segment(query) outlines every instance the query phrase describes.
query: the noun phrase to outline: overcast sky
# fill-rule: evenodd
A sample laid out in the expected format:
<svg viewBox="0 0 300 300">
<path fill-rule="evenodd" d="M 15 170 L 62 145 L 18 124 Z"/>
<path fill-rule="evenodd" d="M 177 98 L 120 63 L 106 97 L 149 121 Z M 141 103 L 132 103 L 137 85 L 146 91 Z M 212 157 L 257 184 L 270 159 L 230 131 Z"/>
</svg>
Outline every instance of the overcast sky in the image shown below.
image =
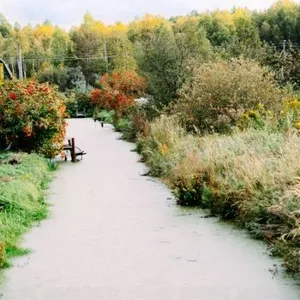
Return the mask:
<svg viewBox="0 0 300 300">
<path fill-rule="evenodd" d="M 197 0 L 14 0 L 13 0 L 0 0 L 0 13 L 4 14 L 11 23 L 18 22 L 23 25 L 29 23 L 33 24 L 42 23 L 46 18 L 54 24 L 69 28 L 73 25 L 77 25 L 81 23 L 83 16 L 86 12 L 90 12 L 96 19 L 99 19 L 109 24 L 119 21 L 127 22 L 132 20 L 137 16 L 142 16 L 146 13 L 161 15 L 167 17 L 186 14 L 194 10 L 201 11 L 210 10 L 218 8 L 222 9 L 226 8 L 230 9 L 233 7 L 246 7 L 252 9 L 263 9 L 269 7 L 275 0 L 209 0 L 205 1 Z"/>
</svg>

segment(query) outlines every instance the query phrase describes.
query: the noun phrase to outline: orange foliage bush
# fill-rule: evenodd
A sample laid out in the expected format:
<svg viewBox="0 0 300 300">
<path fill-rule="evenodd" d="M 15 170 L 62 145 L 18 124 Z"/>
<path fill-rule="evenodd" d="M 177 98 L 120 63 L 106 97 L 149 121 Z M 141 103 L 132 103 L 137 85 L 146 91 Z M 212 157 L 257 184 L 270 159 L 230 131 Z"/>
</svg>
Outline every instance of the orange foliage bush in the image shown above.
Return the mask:
<svg viewBox="0 0 300 300">
<path fill-rule="evenodd" d="M 61 96 L 57 91 L 47 84 L 40 84 L 34 81 L 5 81 L 0 87 L 0 132 L 1 148 L 3 148 L 11 143 L 19 150 L 28 151 L 37 151 L 42 152 L 50 157 L 56 155 L 60 149 L 64 139 L 65 133 L 65 128 L 66 124 L 64 119 L 66 107 Z"/>
<path fill-rule="evenodd" d="M 118 71 L 111 74 L 106 74 L 101 77 L 99 83 L 102 89 L 94 89 L 91 93 L 91 99 L 92 105 L 102 108 L 110 110 L 115 110 L 118 116 L 122 116 L 127 109 L 133 105 L 134 99 L 140 97 L 144 91 L 146 87 L 146 82 L 144 78 L 140 76 L 134 71 Z"/>
</svg>

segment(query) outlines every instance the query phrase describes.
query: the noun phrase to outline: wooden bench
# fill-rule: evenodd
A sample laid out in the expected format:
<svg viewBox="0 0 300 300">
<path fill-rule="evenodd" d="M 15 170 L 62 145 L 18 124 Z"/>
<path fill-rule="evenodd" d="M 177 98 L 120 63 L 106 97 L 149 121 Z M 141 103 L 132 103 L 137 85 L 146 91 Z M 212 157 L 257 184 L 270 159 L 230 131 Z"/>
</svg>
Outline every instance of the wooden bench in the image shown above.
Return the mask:
<svg viewBox="0 0 300 300">
<path fill-rule="evenodd" d="M 81 156 L 81 159 L 84 157 L 82 156 L 88 154 L 86 153 L 78 147 L 75 144 L 75 138 L 70 138 L 72 139 L 68 139 L 68 144 L 67 144 L 63 146 L 63 150 L 68 151 L 70 151 L 71 155 L 71 161 L 74 162 L 78 161 L 77 158 L 77 157 Z M 65 161 L 67 161 L 67 156 L 65 156 Z"/>
</svg>

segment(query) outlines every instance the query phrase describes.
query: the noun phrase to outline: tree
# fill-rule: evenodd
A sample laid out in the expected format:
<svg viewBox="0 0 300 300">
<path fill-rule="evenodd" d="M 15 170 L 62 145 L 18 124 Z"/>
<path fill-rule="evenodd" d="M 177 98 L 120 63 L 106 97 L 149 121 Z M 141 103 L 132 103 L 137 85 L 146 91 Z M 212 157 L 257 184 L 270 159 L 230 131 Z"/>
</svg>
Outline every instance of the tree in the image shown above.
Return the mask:
<svg viewBox="0 0 300 300">
<path fill-rule="evenodd" d="M 166 105 L 176 97 L 177 91 L 181 84 L 181 68 L 180 53 L 175 40 L 174 34 L 170 27 L 162 26 L 150 34 L 148 32 L 148 41 L 144 41 L 141 43 L 137 59 L 139 67 L 148 80 L 148 91 L 154 98 L 156 105 L 160 108 Z"/>
<path fill-rule="evenodd" d="M 235 32 L 234 37 L 231 43 L 227 47 L 228 55 L 237 57 L 242 56 L 245 58 L 259 59 L 263 50 L 262 47 L 262 43 L 259 36 L 259 31 L 254 23 L 252 18 L 252 14 L 249 10 L 245 9 L 236 9 L 232 16 L 234 22 L 235 28 Z"/>
<path fill-rule="evenodd" d="M 148 78 L 148 92 L 154 99 L 155 104 L 159 108 L 166 106 L 172 101 L 176 99 L 178 91 L 189 76 L 190 72 L 191 60 L 195 65 L 211 58 L 212 54 L 212 48 L 210 43 L 206 37 L 206 33 L 198 25 L 200 19 L 196 16 L 189 17 L 179 17 L 175 19 L 173 23 L 168 23 L 161 21 L 160 25 L 155 18 L 157 26 L 150 27 L 148 22 L 146 23 L 147 27 L 144 30 L 140 25 L 138 38 L 136 37 L 135 47 L 137 55 L 137 59 L 139 67 L 142 72 Z"/>
<path fill-rule="evenodd" d="M 67 56 L 70 45 L 70 39 L 68 33 L 58 27 L 55 27 L 55 29 L 53 33 L 53 37 L 51 47 L 51 55 L 55 60 L 55 64 L 57 65 L 60 63 L 64 62 L 64 60 Z"/>
<path fill-rule="evenodd" d="M 212 47 L 210 42 L 207 38 L 206 33 L 201 27 L 199 28 L 199 16 L 189 16 L 187 17 L 181 17 L 177 18 L 172 27 L 174 33 L 175 41 L 179 51 L 180 55 L 180 59 L 182 62 L 182 68 L 190 59 L 197 60 L 207 60 L 211 58 L 212 54 Z"/>
<path fill-rule="evenodd" d="M 201 15 L 200 18 L 199 26 L 203 28 L 206 32 L 208 38 L 213 46 L 220 47 L 227 44 L 231 43 L 234 36 L 235 27 L 233 22 L 232 15 L 230 11 L 221 11 L 217 10 L 211 13 L 206 13 Z"/>
<path fill-rule="evenodd" d="M 4 15 L 0 13 L 0 33 L 4 38 L 8 38 L 10 36 L 12 29 L 12 27 L 7 20 Z"/>
<path fill-rule="evenodd" d="M 280 0 L 272 6 L 265 12 L 258 14 L 256 14 L 254 19 L 256 23 L 256 25 L 259 29 L 261 38 L 269 43 L 278 44 L 282 44 L 282 40 L 289 40 L 296 43 L 300 43 L 300 34 L 299 30 L 300 26 L 300 18 L 299 20 L 300 6 L 296 2 L 289 0 Z"/>
<path fill-rule="evenodd" d="M 85 88 L 85 80 L 84 76 L 79 67 L 74 68 L 70 67 L 56 67 L 50 66 L 50 67 L 38 73 L 37 74 L 37 78 L 40 83 L 48 83 L 53 84 L 58 86 L 61 92 L 65 92 L 68 90 L 75 90 L 79 91 Z"/>
<path fill-rule="evenodd" d="M 127 33 L 128 29 L 127 26 L 121 23 L 118 23 L 109 27 L 108 26 L 108 31 L 106 40 L 107 42 L 107 54 L 109 58 L 109 67 L 108 65 L 109 70 L 136 70 L 136 63 L 134 55 L 134 50 L 133 45 L 129 39 Z"/>
<path fill-rule="evenodd" d="M 77 65 L 81 67 L 83 73 L 84 73 L 87 83 L 93 86 L 94 85 L 99 74 L 103 74 L 105 71 L 104 44 L 103 31 L 102 33 L 100 29 L 104 28 L 104 24 L 100 22 L 95 21 L 90 14 L 86 14 L 84 18 L 84 23 L 78 28 L 73 29 L 71 33 L 71 38 L 74 44 L 74 55 L 78 58 Z"/>
</svg>

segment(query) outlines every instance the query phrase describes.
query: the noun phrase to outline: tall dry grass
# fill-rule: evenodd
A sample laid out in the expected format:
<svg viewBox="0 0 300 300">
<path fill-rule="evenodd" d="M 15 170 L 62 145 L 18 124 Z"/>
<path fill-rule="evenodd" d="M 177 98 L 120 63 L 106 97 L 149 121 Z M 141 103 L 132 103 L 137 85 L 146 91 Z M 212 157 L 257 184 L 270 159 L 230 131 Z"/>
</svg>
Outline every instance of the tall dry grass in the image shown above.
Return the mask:
<svg viewBox="0 0 300 300">
<path fill-rule="evenodd" d="M 215 214 L 223 218 L 234 220 L 251 231 L 273 243 L 285 243 L 290 245 L 286 252 L 299 250 L 300 236 L 300 138 L 296 131 L 288 134 L 277 131 L 249 129 L 243 132 L 237 131 L 230 135 L 221 135 L 215 134 L 202 137 L 187 134 L 180 125 L 176 116 L 162 116 L 151 124 L 149 135 L 140 139 L 139 143 L 143 154 L 154 175 L 163 177 L 173 189 L 179 204 L 186 205 L 195 205 L 210 209 Z M 300 272 L 300 259 L 298 264 L 296 258 L 289 266 L 290 270 Z M 287 261 L 292 256 L 288 255 Z"/>
</svg>

